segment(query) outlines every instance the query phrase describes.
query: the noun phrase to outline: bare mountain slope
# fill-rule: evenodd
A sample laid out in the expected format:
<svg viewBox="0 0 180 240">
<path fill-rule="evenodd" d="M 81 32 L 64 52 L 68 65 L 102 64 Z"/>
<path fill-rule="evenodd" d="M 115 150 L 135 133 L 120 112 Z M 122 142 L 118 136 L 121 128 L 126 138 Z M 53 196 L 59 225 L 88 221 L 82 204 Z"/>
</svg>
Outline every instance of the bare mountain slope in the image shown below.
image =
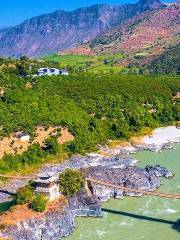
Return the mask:
<svg viewBox="0 0 180 240">
<path fill-rule="evenodd" d="M 155 9 L 163 8 L 166 6 L 158 0 L 141 0 L 136 4 L 128 4 L 120 6 L 104 5 L 95 5 L 91 7 L 83 8 L 78 9 L 72 12 L 58 11 L 30 19 L 17 26 L 2 30 L 0 30 L 0 56 L 18 56 L 22 55 L 35 56 L 52 53 L 74 47 L 77 44 L 83 41 L 87 41 L 95 37 L 99 34 L 104 32 L 111 27 L 135 16 L 145 11 Z"/>
<path fill-rule="evenodd" d="M 152 11 L 148 11 L 139 15 L 135 17 L 123 24 L 118 25 L 112 28 L 105 33 L 97 36 L 97 37 L 89 42 L 88 46 L 90 46 L 93 51 L 99 54 L 106 53 L 111 53 L 124 52 L 131 55 L 148 56 L 149 58 L 157 56 L 161 54 L 170 47 L 176 45 L 180 40 L 179 36 L 180 30 L 180 5 L 173 5 L 166 8 Z"/>
</svg>

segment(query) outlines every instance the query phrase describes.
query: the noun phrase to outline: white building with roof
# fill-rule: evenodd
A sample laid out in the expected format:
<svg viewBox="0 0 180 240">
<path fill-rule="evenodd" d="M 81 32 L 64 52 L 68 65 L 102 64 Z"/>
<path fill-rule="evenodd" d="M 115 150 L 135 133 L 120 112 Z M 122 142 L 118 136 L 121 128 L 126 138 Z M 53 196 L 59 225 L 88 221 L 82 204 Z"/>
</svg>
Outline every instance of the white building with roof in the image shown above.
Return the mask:
<svg viewBox="0 0 180 240">
<path fill-rule="evenodd" d="M 29 142 L 30 140 L 30 135 L 27 133 L 23 133 L 25 132 L 21 133 L 20 132 L 19 136 L 18 136 L 21 142 Z"/>
<path fill-rule="evenodd" d="M 47 76 L 60 75 L 69 75 L 69 72 L 66 70 L 62 70 L 54 68 L 41 68 L 39 69 L 38 70 L 37 74 L 40 78 L 40 76 L 49 75 Z"/>
<path fill-rule="evenodd" d="M 68 70 L 58 70 L 60 71 L 60 75 L 67 75 L 68 77 L 69 73 Z"/>
</svg>

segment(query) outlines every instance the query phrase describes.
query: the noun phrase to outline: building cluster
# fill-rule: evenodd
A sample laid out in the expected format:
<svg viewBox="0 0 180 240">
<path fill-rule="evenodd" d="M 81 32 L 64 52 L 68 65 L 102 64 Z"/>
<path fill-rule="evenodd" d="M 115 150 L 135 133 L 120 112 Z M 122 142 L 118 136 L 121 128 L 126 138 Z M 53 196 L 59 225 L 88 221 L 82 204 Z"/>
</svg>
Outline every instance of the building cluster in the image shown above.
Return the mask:
<svg viewBox="0 0 180 240">
<path fill-rule="evenodd" d="M 38 69 L 37 75 L 40 77 L 40 76 L 49 75 L 47 76 L 58 75 L 64 75 L 68 76 L 69 74 L 68 70 L 62 70 L 54 68 L 42 68 Z"/>
</svg>

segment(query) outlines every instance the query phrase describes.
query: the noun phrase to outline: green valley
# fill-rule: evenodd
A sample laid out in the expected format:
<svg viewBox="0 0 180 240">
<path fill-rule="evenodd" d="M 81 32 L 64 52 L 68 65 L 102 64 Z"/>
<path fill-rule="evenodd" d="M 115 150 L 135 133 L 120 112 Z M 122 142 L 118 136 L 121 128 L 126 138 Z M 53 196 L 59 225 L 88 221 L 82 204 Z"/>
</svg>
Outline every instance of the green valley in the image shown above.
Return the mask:
<svg viewBox="0 0 180 240">
<path fill-rule="evenodd" d="M 44 60 L 51 63 L 56 63 L 59 67 L 68 69 L 72 72 L 85 72 L 87 71 L 93 73 L 107 73 L 111 72 L 120 73 L 126 69 L 126 68 L 117 65 L 118 62 L 124 58 L 124 54 L 104 55 L 99 55 L 101 56 L 95 55 L 88 55 L 64 54 L 60 55 L 56 54 L 54 55 L 50 55 L 42 58 Z"/>
</svg>

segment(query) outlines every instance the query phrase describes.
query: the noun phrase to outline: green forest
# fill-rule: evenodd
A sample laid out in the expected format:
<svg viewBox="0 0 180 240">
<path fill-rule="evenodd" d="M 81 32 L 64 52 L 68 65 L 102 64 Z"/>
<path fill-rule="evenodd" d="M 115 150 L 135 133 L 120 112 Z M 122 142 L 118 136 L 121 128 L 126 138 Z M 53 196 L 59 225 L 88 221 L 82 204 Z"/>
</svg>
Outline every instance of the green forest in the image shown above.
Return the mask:
<svg viewBox="0 0 180 240">
<path fill-rule="evenodd" d="M 128 139 L 131 135 L 136 133 L 147 127 L 152 128 L 159 126 L 171 124 L 180 120 L 180 107 L 178 99 L 173 98 L 180 90 L 180 76 L 155 76 L 143 75 L 97 74 L 96 75 L 88 73 L 78 74 L 72 74 L 69 76 L 47 76 L 34 78 L 28 77 L 19 77 L 17 73 L 12 71 L 0 71 L 0 137 L 7 136 L 11 133 L 23 130 L 28 132 L 33 135 L 36 126 L 40 125 L 47 126 L 67 126 L 75 137 L 75 140 L 62 146 L 57 149 L 55 140 L 52 138 L 48 144 L 49 149 L 39 149 L 39 146 L 31 146 L 29 150 L 21 156 L 4 156 L 0 163 L 0 172 L 7 172 L 18 171 L 29 167 L 43 164 L 48 155 L 55 155 L 58 151 L 70 154 L 79 153 L 83 154 L 95 149 L 97 144 L 104 143 L 109 139 Z M 31 84 L 32 88 L 27 88 L 27 83 Z"/>
<path fill-rule="evenodd" d="M 166 51 L 157 58 L 152 61 L 148 64 L 148 68 L 150 72 L 150 73 L 163 74 L 180 74 L 180 53 L 179 55 L 180 49 L 180 44 L 176 44 L 178 45 L 172 47 Z"/>
</svg>

